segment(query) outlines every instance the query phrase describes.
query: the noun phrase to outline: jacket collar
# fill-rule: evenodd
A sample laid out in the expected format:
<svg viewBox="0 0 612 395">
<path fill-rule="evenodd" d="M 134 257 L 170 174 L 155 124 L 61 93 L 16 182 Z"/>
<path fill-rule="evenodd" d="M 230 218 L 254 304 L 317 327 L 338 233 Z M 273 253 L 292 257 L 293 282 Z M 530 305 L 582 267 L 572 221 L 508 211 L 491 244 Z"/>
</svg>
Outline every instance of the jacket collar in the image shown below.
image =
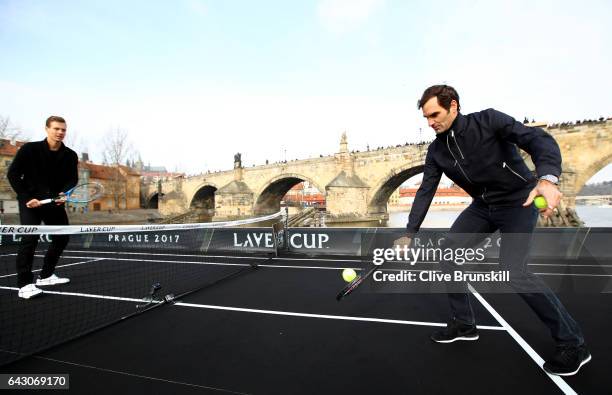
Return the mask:
<svg viewBox="0 0 612 395">
<path fill-rule="evenodd" d="M 454 130 L 456 134 L 457 133 L 461 133 L 465 129 L 467 124 L 467 120 L 465 116 L 463 114 L 459 113 L 458 113 L 454 121 L 449 130 Z"/>
<path fill-rule="evenodd" d="M 451 129 L 449 129 L 445 131 L 440 133 L 436 133 L 435 137 L 437 138 L 435 139 L 446 139 L 446 136 L 448 136 L 450 132 Z"/>
<path fill-rule="evenodd" d="M 467 120 L 465 116 L 460 113 L 458 113 L 455 119 L 451 125 L 449 129 L 444 132 L 436 134 L 436 138 L 441 138 L 446 139 L 446 136 L 448 136 L 451 130 L 455 130 L 453 131 L 458 134 L 462 133 L 464 129 L 465 129 L 467 124 Z"/>
<path fill-rule="evenodd" d="M 44 147 L 46 152 L 51 152 L 51 151 L 47 142 L 47 138 L 45 137 L 41 142 L 41 143 Z M 58 152 L 62 152 L 64 151 L 66 147 L 65 146 L 62 142 L 58 151 Z"/>
</svg>

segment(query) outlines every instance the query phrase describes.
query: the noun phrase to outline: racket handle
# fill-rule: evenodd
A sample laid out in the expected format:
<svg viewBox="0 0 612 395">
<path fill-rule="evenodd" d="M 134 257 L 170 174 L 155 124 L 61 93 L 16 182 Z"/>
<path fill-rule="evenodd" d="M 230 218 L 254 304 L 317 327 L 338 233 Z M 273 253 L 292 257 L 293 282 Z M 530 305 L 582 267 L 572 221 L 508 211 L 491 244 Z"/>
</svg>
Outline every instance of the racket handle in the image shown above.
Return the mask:
<svg viewBox="0 0 612 395">
<path fill-rule="evenodd" d="M 41 200 L 38 202 L 42 205 L 50 203 L 54 201 L 54 199 L 50 199 L 51 198 L 47 199 Z"/>
</svg>

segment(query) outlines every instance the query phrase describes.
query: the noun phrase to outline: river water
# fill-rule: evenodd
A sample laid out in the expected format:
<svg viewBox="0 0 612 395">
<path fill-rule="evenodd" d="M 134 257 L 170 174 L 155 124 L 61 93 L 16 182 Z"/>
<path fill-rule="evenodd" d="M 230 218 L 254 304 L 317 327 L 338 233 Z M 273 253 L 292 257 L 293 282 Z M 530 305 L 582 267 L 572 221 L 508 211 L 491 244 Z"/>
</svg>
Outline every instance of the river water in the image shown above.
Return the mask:
<svg viewBox="0 0 612 395">
<path fill-rule="evenodd" d="M 585 222 L 585 226 L 592 227 L 612 227 L 612 206 L 576 206 L 576 210 L 581 219 Z M 447 209 L 433 209 L 429 211 L 422 225 L 425 228 L 449 228 L 462 210 L 461 208 Z M 372 227 L 376 226 L 400 228 L 406 227 L 409 211 L 403 212 L 393 212 L 389 213 L 389 220 L 385 223 L 362 222 L 330 225 L 336 227 Z"/>
</svg>

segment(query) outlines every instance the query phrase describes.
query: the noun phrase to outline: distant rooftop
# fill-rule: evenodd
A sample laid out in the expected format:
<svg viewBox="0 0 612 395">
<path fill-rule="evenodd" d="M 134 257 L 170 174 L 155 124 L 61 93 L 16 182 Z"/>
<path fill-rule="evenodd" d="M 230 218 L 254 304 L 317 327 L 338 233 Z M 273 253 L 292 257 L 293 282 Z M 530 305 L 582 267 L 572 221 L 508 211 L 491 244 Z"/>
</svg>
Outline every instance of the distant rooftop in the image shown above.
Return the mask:
<svg viewBox="0 0 612 395">
<path fill-rule="evenodd" d="M 143 171 L 147 172 L 151 172 L 164 173 L 168 172 L 165 166 L 144 166 L 143 169 Z"/>
<path fill-rule="evenodd" d="M 0 155 L 9 156 L 15 156 L 18 150 L 25 142 L 21 141 L 12 141 L 8 139 L 0 139 Z"/>
</svg>

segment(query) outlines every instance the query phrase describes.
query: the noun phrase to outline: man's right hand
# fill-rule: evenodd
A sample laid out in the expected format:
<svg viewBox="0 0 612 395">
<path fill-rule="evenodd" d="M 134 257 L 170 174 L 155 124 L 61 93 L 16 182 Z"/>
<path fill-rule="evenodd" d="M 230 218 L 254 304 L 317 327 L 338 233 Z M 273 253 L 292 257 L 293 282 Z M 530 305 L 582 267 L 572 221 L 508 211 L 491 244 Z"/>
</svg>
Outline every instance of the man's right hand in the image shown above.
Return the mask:
<svg viewBox="0 0 612 395">
<path fill-rule="evenodd" d="M 26 203 L 26 207 L 31 208 L 36 208 L 42 205 L 38 199 L 31 199 Z"/>
<path fill-rule="evenodd" d="M 410 247 L 410 246 L 412 239 L 411 237 L 407 236 L 402 236 L 394 241 L 394 246 L 398 246 L 403 249 L 405 245 L 406 248 Z"/>
</svg>

